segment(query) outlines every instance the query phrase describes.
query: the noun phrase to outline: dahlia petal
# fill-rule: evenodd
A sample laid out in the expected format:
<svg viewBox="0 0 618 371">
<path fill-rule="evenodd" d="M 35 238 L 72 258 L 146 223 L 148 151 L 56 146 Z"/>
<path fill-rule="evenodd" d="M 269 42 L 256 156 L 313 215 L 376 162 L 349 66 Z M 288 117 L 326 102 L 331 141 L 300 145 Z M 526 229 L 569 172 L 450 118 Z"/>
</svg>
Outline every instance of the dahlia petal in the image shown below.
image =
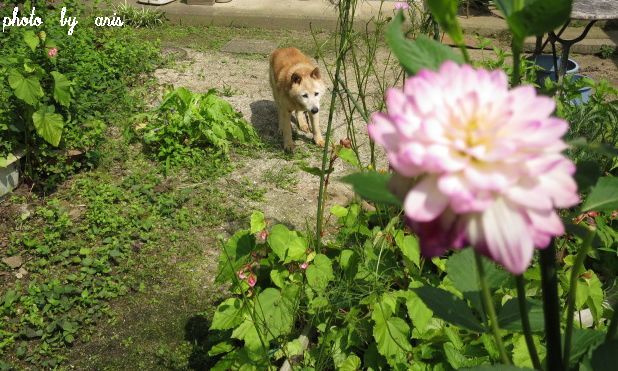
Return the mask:
<svg viewBox="0 0 618 371">
<path fill-rule="evenodd" d="M 445 210 L 448 204 L 448 198 L 438 190 L 436 177 L 430 176 L 425 177 L 409 192 L 404 201 L 404 208 L 406 216 L 415 221 L 422 222 L 427 222 L 435 219 Z"/>
<path fill-rule="evenodd" d="M 514 274 L 520 274 L 524 272 L 531 261 L 534 249 L 533 242 L 525 222 L 522 214 L 517 210 L 511 207 L 502 199 L 497 199 L 492 206 L 483 213 L 482 218 L 482 226 L 485 245 L 481 247 L 481 251 L 486 252 L 489 257 L 505 267 L 509 271 Z"/>
<path fill-rule="evenodd" d="M 399 134 L 395 127 L 386 115 L 381 113 L 374 113 L 371 117 L 371 121 L 367 128 L 370 138 L 376 142 L 384 146 L 387 151 L 396 151 L 399 145 Z"/>
<path fill-rule="evenodd" d="M 505 195 L 510 200 L 522 206 L 533 209 L 539 209 L 544 210 L 551 209 L 553 206 L 551 195 L 544 192 L 535 186 L 531 187 L 514 186 L 509 188 Z"/>
<path fill-rule="evenodd" d="M 529 219 L 530 226 L 533 232 L 532 236 L 536 247 L 543 248 L 547 247 L 552 237 L 556 236 L 560 236 L 565 233 L 565 229 L 561 219 L 553 209 L 546 210 L 527 210 L 526 213 Z"/>
</svg>

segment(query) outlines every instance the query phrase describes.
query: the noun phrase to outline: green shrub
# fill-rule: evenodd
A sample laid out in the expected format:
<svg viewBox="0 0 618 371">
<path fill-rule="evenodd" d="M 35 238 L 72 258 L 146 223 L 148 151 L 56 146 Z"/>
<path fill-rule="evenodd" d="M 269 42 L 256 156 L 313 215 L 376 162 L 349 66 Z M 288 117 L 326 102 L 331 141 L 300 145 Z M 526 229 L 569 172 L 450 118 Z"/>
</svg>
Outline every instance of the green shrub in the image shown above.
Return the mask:
<svg viewBox="0 0 618 371">
<path fill-rule="evenodd" d="M 257 137 L 251 125 L 242 118 L 242 114 L 234 110 L 230 104 L 218 96 L 216 90 L 212 89 L 205 93 L 193 93 L 184 87 L 167 93 L 157 110 L 150 114 L 141 117 L 146 119 L 147 123 L 143 129 L 143 140 L 148 152 L 152 154 L 155 158 L 168 164 L 196 163 L 199 159 L 208 154 L 226 154 L 232 144 L 253 144 L 257 142 Z"/>
</svg>

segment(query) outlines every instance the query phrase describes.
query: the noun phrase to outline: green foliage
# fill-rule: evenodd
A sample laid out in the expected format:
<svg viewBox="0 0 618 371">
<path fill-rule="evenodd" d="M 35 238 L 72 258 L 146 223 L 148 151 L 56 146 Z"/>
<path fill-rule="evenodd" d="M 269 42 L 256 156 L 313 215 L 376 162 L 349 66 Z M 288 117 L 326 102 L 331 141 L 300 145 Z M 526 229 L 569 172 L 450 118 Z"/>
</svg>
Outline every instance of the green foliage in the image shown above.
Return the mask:
<svg viewBox="0 0 618 371">
<path fill-rule="evenodd" d="M 415 40 L 408 40 L 403 33 L 401 29 L 404 19 L 403 13 L 399 12 L 395 17 L 389 26 L 385 36 L 389 46 L 408 74 L 415 74 L 422 69 L 426 69 L 437 70 L 444 61 L 451 60 L 459 63 L 463 63 L 463 58 L 449 47 L 427 37 L 423 35 L 418 36 Z"/>
<path fill-rule="evenodd" d="M 618 209 L 618 178 L 614 177 L 603 177 L 598 179 L 596 186 L 591 190 L 582 207 L 582 211 L 606 211 L 610 212 Z"/>
<path fill-rule="evenodd" d="M 16 27 L 0 34 L 0 44 L 3 51 L 0 61 L 0 159 L 4 159 L 22 149 L 26 150 L 25 178 L 45 190 L 52 188 L 69 174 L 81 168 L 96 164 L 100 144 L 103 140 L 106 122 L 113 121 L 118 112 L 132 109 L 136 104 L 130 96 L 128 87 L 139 74 L 150 71 L 158 62 L 158 53 L 155 47 L 132 36 L 122 29 L 109 29 L 94 27 L 91 17 L 85 17 L 72 35 L 67 35 L 66 28 L 59 25 L 59 12 L 45 7 L 36 6 L 36 15 L 46 20 L 36 31 L 27 27 Z M 82 15 L 82 5 L 77 2 L 66 2 L 70 14 Z M 7 15 L 13 8 L 5 7 L 0 10 L 1 17 Z M 27 1 L 22 12 L 27 12 L 31 4 Z M 76 158 L 72 153 L 82 154 Z"/>
<path fill-rule="evenodd" d="M 179 88 L 165 94 L 164 99 L 156 111 L 146 117 L 147 123 L 143 129 L 143 140 L 147 150 L 157 159 L 171 165 L 186 163 L 194 163 L 208 154 L 226 154 L 232 145 L 245 145 L 257 143 L 258 139 L 251 125 L 244 120 L 239 112 L 235 111 L 228 102 L 217 96 L 217 91 L 213 89 L 204 94 L 191 92 L 185 88 Z"/>
<path fill-rule="evenodd" d="M 114 6 L 114 11 L 118 17 L 122 18 L 124 25 L 136 28 L 153 28 L 162 25 L 166 19 L 165 14 L 161 11 L 143 7 L 139 8 L 128 4 L 126 1 L 124 3 Z"/>
</svg>

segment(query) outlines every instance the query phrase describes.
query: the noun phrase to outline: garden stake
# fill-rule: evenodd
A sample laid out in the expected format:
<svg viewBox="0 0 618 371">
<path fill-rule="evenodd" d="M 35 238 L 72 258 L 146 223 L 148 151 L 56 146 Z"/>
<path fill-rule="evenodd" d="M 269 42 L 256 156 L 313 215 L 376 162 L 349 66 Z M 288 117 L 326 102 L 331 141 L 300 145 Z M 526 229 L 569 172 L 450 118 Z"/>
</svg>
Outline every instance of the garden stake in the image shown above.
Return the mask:
<svg viewBox="0 0 618 371">
<path fill-rule="evenodd" d="M 560 306 L 557 285 L 558 284 L 556 266 L 556 257 L 554 241 L 553 238 L 550 244 L 547 248 L 540 250 L 540 259 L 544 310 L 545 328 L 547 343 L 547 367 L 548 371 L 563 371 L 561 351 L 560 317 Z"/>
<path fill-rule="evenodd" d="M 525 279 L 523 275 L 519 275 L 514 278 L 516 278 L 517 294 L 520 314 L 524 336 L 532 363 L 535 369 L 542 370 L 542 368 L 532 336 L 531 328 L 529 320 L 525 288 Z"/>
<path fill-rule="evenodd" d="M 482 258 L 480 254 L 475 251 L 475 259 L 479 277 L 479 281 L 481 288 L 483 302 L 485 311 L 489 320 L 491 329 L 493 334 L 503 363 L 507 365 L 511 363 L 509 359 L 500 335 L 500 331 L 495 310 L 490 292 L 485 280 L 484 268 L 482 264 Z"/>
<path fill-rule="evenodd" d="M 572 267 L 570 280 L 568 301 L 567 318 L 564 340 L 564 349 L 563 364 L 568 366 L 571 347 L 571 341 L 573 326 L 576 297 L 580 266 L 583 267 L 583 264 L 591 245 L 596 231 L 595 229 L 590 229 L 585 238 L 582 246 L 579 250 L 576 256 L 575 261 Z"/>
</svg>

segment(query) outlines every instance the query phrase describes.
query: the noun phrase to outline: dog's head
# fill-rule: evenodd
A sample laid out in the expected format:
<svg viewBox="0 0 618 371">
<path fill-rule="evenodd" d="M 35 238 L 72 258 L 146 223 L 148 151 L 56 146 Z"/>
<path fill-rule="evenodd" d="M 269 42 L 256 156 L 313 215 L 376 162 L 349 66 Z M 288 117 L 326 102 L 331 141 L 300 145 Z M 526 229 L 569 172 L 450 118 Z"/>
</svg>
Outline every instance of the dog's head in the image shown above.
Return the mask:
<svg viewBox="0 0 618 371">
<path fill-rule="evenodd" d="M 291 89 L 290 93 L 293 98 L 303 110 L 308 111 L 314 114 L 318 114 L 320 107 L 320 99 L 324 92 L 325 88 L 320 76 L 320 72 L 317 66 L 313 70 L 304 70 L 295 71 L 291 76 Z"/>
</svg>

